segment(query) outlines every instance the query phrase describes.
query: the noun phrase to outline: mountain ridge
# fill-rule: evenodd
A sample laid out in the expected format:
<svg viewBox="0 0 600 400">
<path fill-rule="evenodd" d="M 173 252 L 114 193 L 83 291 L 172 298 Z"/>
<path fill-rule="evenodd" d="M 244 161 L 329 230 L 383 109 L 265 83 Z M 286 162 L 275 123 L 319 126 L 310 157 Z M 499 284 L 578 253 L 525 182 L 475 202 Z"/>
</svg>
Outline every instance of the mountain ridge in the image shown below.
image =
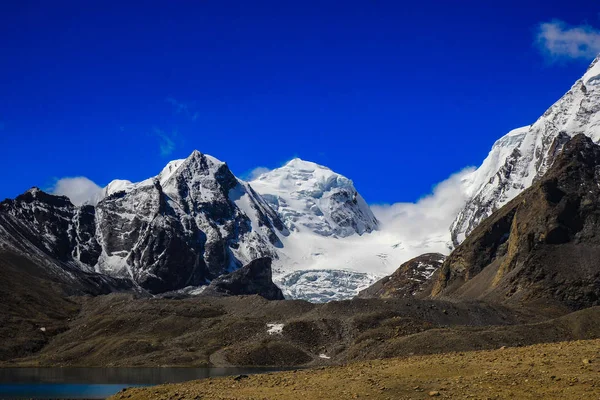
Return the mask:
<svg viewBox="0 0 600 400">
<path fill-rule="evenodd" d="M 600 305 L 600 273 L 597 262 L 600 251 L 600 241 L 598 237 L 600 216 L 600 145 L 595 144 L 588 136 L 580 133 L 569 140 L 546 173 L 540 179 L 482 222 L 446 259 L 433 280 L 430 295 L 434 298 L 452 298 L 456 300 L 483 300 L 501 303 L 538 303 L 553 307 L 564 307 L 573 310 Z"/>
<path fill-rule="evenodd" d="M 153 293 L 170 292 L 194 286 L 206 285 L 215 278 L 233 271 L 254 260 L 266 257 L 277 261 L 291 234 L 298 232 L 298 224 L 290 223 L 289 215 L 273 210 L 270 198 L 256 191 L 251 184 L 235 177 L 224 162 L 195 150 L 187 158 L 169 162 L 158 175 L 136 183 L 125 180 L 113 180 L 96 196 L 80 206 L 74 206 L 67 197 L 48 194 L 35 187 L 19 197 L 37 201 L 33 209 L 45 209 L 55 203 L 61 205 L 52 209 L 47 216 L 38 220 L 21 212 L 21 230 L 27 232 L 42 250 L 47 258 L 57 257 L 72 268 L 121 279 L 129 279 L 142 289 Z M 312 234 L 335 238 L 369 233 L 377 228 L 377 221 L 367 204 L 353 187 L 352 181 L 322 166 L 295 158 L 287 164 L 287 174 L 308 176 L 315 171 L 319 179 L 308 181 L 302 189 L 306 201 L 314 200 L 312 206 L 300 209 L 295 214 L 304 213 L 311 222 L 301 227 Z M 339 281 L 336 277 L 341 273 L 327 270 L 325 280 Z M 351 296 L 355 293 L 339 290 L 332 296 Z M 43 236 L 47 228 L 55 235 L 38 240 L 37 235 Z M 367 285 L 353 282 L 351 292 Z M 0 232 L 7 236 L 11 234 L 0 225 Z M 356 275 L 363 280 L 371 280 L 365 275 Z M 285 281 L 279 272 L 280 284 Z M 322 209 L 315 205 L 320 202 Z"/>
<path fill-rule="evenodd" d="M 464 180 L 464 188 L 469 197 L 467 203 L 456 217 L 450 228 L 453 245 L 458 245 L 481 221 L 542 177 L 552 164 L 566 142 L 578 133 L 584 133 L 596 142 L 600 140 L 600 77 L 600 55 L 590 65 L 582 77 L 576 81 L 566 93 L 549 108 L 531 125 L 515 129 L 496 141 L 489 154 L 480 167 Z"/>
</svg>

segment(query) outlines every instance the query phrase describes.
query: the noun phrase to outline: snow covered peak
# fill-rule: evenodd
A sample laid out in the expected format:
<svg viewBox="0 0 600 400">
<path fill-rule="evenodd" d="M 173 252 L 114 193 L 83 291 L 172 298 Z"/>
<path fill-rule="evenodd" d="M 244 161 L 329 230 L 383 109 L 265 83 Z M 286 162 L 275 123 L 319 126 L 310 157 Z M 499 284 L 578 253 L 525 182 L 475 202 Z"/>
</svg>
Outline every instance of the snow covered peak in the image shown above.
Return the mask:
<svg viewBox="0 0 600 400">
<path fill-rule="evenodd" d="M 330 171 L 332 172 L 328 167 L 320 165 L 310 161 L 303 160 L 297 157 L 296 157 L 286 163 L 284 167 L 301 170 L 313 171 L 318 169 Z"/>
<path fill-rule="evenodd" d="M 588 84 L 592 83 L 596 86 L 600 81 L 600 56 L 599 54 L 591 64 L 586 72 L 582 78 L 583 83 L 587 85 Z"/>
<path fill-rule="evenodd" d="M 480 222 L 532 184 L 546 172 L 569 139 L 579 133 L 583 133 L 596 142 L 600 141 L 600 55 L 590 66 L 581 79 L 577 80 L 567 93 L 553 105 L 532 125 L 514 130 L 497 141 L 480 167 L 464 180 L 466 193 L 470 198 L 451 226 L 453 244 L 458 245 Z"/>
<path fill-rule="evenodd" d="M 112 181 L 103 189 L 102 198 L 107 197 L 113 194 L 118 192 L 127 191 L 135 185 L 130 181 L 117 179 Z"/>
<path fill-rule="evenodd" d="M 167 164 L 156 178 L 163 185 L 172 177 L 176 174 L 180 174 L 184 170 L 190 170 L 192 173 L 197 172 L 204 175 L 214 173 L 220 168 L 226 164 L 212 156 L 204 154 L 197 150 L 195 150 L 185 159 L 173 160 Z"/>
<path fill-rule="evenodd" d="M 360 235 L 377 229 L 378 222 L 362 197 L 356 190 L 351 180 L 335 172 L 328 168 L 315 163 L 295 158 L 280 168 L 265 173 L 249 183 L 257 192 L 262 195 L 272 208 L 276 210 L 288 228 L 293 231 L 307 230 L 323 236 L 333 236 L 346 237 L 357 233 Z"/>
<path fill-rule="evenodd" d="M 128 180 L 117 179 L 110 182 L 103 190 L 101 198 L 103 198 L 119 192 L 128 192 L 138 187 L 144 186 L 153 185 L 155 181 L 159 182 L 161 186 L 165 186 L 169 180 L 177 174 L 187 170 L 191 172 L 187 175 L 190 177 L 196 173 L 200 173 L 201 175 L 214 174 L 218 169 L 222 167 L 225 163 L 209 155 L 206 155 L 195 149 L 186 159 L 179 159 L 171 161 L 164 167 L 158 175 L 151 177 L 140 182 L 134 183 Z"/>
</svg>

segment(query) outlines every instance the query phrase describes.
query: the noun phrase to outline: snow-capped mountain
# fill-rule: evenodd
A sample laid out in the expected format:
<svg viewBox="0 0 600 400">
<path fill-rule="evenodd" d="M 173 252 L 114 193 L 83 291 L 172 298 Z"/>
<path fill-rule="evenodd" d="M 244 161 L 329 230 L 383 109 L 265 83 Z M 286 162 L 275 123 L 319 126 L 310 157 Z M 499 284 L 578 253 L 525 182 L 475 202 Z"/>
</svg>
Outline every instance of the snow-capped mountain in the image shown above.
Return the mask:
<svg viewBox="0 0 600 400">
<path fill-rule="evenodd" d="M 282 289 L 287 297 L 319 302 L 352 298 L 361 290 L 367 288 L 380 278 L 396 270 L 401 263 L 422 253 L 436 251 L 445 251 L 449 237 L 431 237 L 427 239 L 401 237 L 392 229 L 383 229 L 371 209 L 349 179 L 323 166 L 295 158 L 280 168 L 262 174 L 249 183 L 275 209 L 290 232 L 287 237 L 279 237 L 283 245 L 275 250 L 278 256 L 273 263 L 273 279 Z"/>
<path fill-rule="evenodd" d="M 454 245 L 458 245 L 479 223 L 536 181 L 546 172 L 568 139 L 581 132 L 596 142 L 600 141 L 600 55 L 591 65 L 583 77 L 576 82 L 567 93 L 543 114 L 533 125 L 513 130 L 496 142 L 488 156 L 478 169 L 464 179 L 465 190 L 469 197 L 468 202 L 458 215 L 450 228 Z"/>
<path fill-rule="evenodd" d="M 172 290 L 187 286 L 195 286 L 260 257 L 275 256 L 271 248 L 279 241 L 275 231 L 285 229 L 275 213 L 245 183 L 238 180 L 224 163 L 210 156 L 194 151 L 187 159 L 170 162 L 157 177 L 135 184 L 124 181 L 117 181 L 108 185 L 105 191 L 106 197 L 97 204 L 97 237 L 102 249 L 96 268 L 99 272 L 120 276 L 132 276 L 135 281 L 156 291 Z M 159 287 L 152 287 L 157 279 Z"/>
<path fill-rule="evenodd" d="M 341 249 L 353 243 L 365 243 L 370 240 L 370 234 L 378 229 L 378 222 L 367 203 L 357 191 L 351 180 L 322 165 L 296 158 L 281 167 L 263 174 L 249 183 L 278 214 L 290 232 L 290 236 L 281 238 L 283 246 L 277 249 L 278 256 L 273 265 L 274 279 L 288 297 L 304 299 L 315 302 L 320 302 L 353 297 L 359 290 L 371 284 L 377 279 L 377 275 L 367 272 L 374 266 L 372 262 L 360 265 L 354 265 L 341 254 L 349 255 Z M 372 254 L 376 264 L 382 261 Z"/>
<path fill-rule="evenodd" d="M 378 222 L 368 205 L 355 188 L 352 181 L 326 167 L 310 162 L 295 158 L 280 168 L 264 173 L 249 183 L 269 204 L 279 215 L 289 230 L 295 232 L 309 231 L 322 236 L 331 236 L 346 237 L 351 235 L 369 233 L 377 229 Z"/>
<path fill-rule="evenodd" d="M 273 258 L 273 278 L 288 297 L 322 301 L 350 298 L 396 268 L 404 258 L 418 255 L 421 247 L 414 251 L 411 243 L 401 241 L 393 234 L 379 230 L 379 223 L 351 180 L 323 166 L 296 159 L 248 183 L 237 179 L 225 163 L 195 150 L 187 159 L 170 161 L 157 176 L 135 183 L 124 180 L 114 180 L 84 206 L 76 207 L 65 197 L 55 196 L 33 189 L 16 200 L 7 200 L 0 212 L 0 242 L 33 254 L 32 247 L 44 257 L 59 258 L 59 270 L 66 265 L 77 270 L 134 282 L 142 288 L 154 293 L 169 292 L 207 284 L 213 279 L 261 257 Z"/>
<path fill-rule="evenodd" d="M 15 199 L 0 202 L 0 253 L 5 261 L 11 262 L 23 256 L 44 270 L 44 274 L 68 285 L 73 292 L 96 294 L 107 293 L 117 290 L 129 290 L 133 286 L 131 281 L 95 273 L 92 266 L 100 250 L 94 236 L 96 227 L 93 206 L 74 207 L 67 197 L 50 195 L 34 187 Z"/>
<path fill-rule="evenodd" d="M 129 279 L 148 291 L 157 293 L 205 284 L 212 279 L 261 257 L 277 257 L 273 249 L 280 245 L 279 236 L 285 237 L 287 230 L 274 211 L 244 182 L 237 180 L 225 163 L 195 150 L 187 159 L 174 161 L 168 164 L 159 175 L 141 182 L 114 181 L 105 188 L 96 205 L 73 206 L 65 197 L 48 195 L 38 189 L 33 189 L 15 200 L 3 202 L 0 208 L 0 235 L 5 246 L 34 248 L 66 265 L 112 277 Z"/>
<path fill-rule="evenodd" d="M 226 164 L 195 150 L 187 159 L 170 161 L 158 175 L 138 183 L 122 180 L 114 180 L 86 205 L 76 207 L 65 197 L 55 196 L 33 189 L 14 199 L 0 203 L 0 250 L 7 248 L 25 255 L 74 281 L 85 279 L 93 283 L 96 292 L 105 292 L 115 287 L 127 287 L 127 281 L 151 292 L 158 293 L 205 285 L 215 278 L 263 256 L 273 259 L 273 278 L 287 297 L 323 301 L 348 298 L 394 271 L 403 262 L 424 253 L 447 252 L 448 231 L 442 226 L 445 234 L 401 235 L 392 228 L 381 225 L 350 179 L 318 164 L 296 159 L 249 182 L 236 178 Z M 462 186 L 469 199 L 451 226 L 452 241 L 456 245 L 484 219 L 542 176 L 570 137 L 582 132 L 597 142 L 600 138 L 600 65 L 597 58 L 580 80 L 533 125 L 513 130 L 496 142 L 485 161 L 477 170 L 462 177 Z"/>
</svg>

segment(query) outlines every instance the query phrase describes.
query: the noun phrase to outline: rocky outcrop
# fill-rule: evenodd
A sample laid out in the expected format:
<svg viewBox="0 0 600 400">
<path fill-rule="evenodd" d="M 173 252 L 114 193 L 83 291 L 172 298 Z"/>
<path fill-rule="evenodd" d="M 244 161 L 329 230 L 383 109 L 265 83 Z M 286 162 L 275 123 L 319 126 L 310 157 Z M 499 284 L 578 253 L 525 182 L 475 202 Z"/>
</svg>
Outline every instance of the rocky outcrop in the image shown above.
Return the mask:
<svg viewBox="0 0 600 400">
<path fill-rule="evenodd" d="M 391 275 L 383 278 L 375 283 L 371 286 L 359 292 L 357 298 L 409 298 L 423 291 L 425 286 L 443 263 L 445 256 L 439 253 L 426 253 L 410 260 L 404 263 Z"/>
<path fill-rule="evenodd" d="M 540 302 L 575 309 L 588 307 L 600 304 L 600 188 L 600 147 L 585 135 L 581 134 L 568 141 L 548 172 L 532 186 L 482 222 L 445 261 L 432 288 L 431 295 L 436 298 L 447 297 L 458 299 L 483 299 L 514 303 Z"/>
<path fill-rule="evenodd" d="M 255 260 L 235 271 L 229 274 L 221 276 L 213 280 L 207 288 L 201 294 L 205 296 L 219 296 L 252 295 L 257 294 L 269 300 L 284 300 L 283 292 L 272 282 L 271 258 L 264 257 Z"/>
</svg>

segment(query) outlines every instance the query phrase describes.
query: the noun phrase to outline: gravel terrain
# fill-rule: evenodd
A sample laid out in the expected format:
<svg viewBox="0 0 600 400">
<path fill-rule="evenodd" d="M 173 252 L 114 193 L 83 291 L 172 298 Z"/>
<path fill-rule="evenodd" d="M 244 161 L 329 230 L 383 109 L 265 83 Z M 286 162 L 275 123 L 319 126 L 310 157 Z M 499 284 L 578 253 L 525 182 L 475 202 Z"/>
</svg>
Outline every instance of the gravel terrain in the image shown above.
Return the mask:
<svg viewBox="0 0 600 400">
<path fill-rule="evenodd" d="M 335 367 L 326 367 L 288 372 L 212 379 L 140 389 L 129 389 L 116 395 L 110 399 L 204 399 L 236 400 L 291 399 L 305 400 L 310 399 L 425 399 L 432 398 L 481 399 L 600 399 L 600 340 L 589 340 L 537 345 L 514 348 L 501 348 L 488 351 L 457 353 L 371 361 Z"/>
</svg>

